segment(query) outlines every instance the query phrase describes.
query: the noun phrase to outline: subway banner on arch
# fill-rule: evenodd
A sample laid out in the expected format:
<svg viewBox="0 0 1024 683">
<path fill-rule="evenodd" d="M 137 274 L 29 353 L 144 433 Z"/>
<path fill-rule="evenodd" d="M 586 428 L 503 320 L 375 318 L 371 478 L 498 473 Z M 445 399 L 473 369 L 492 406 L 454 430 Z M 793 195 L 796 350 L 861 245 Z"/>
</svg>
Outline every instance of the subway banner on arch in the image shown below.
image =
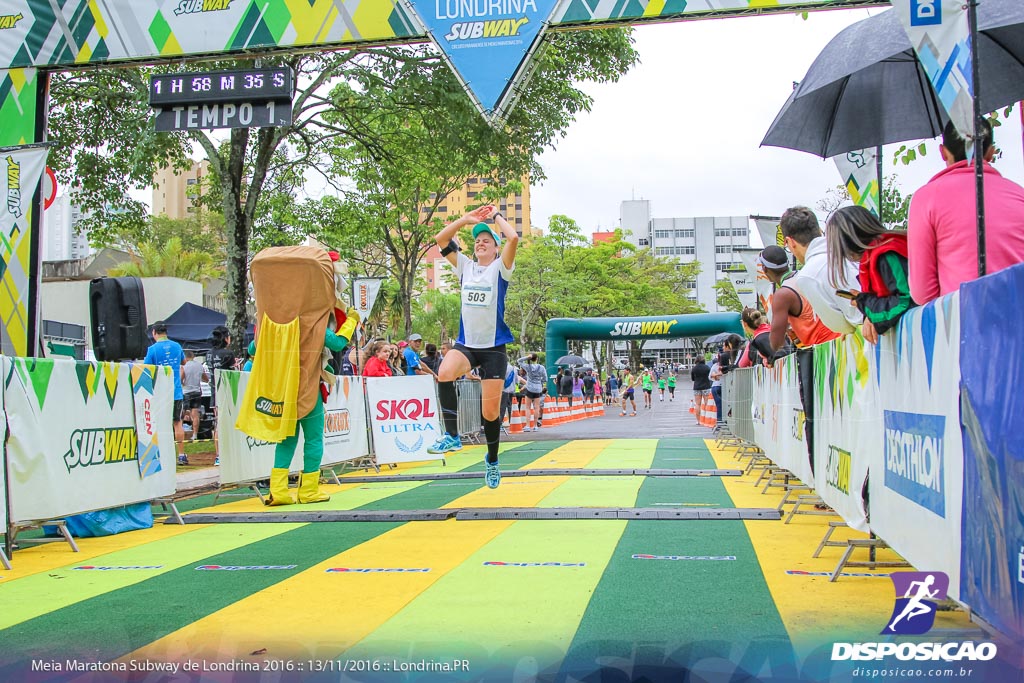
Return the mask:
<svg viewBox="0 0 1024 683">
<path fill-rule="evenodd" d="M 160 466 L 147 462 L 147 477 L 140 470 L 135 398 L 131 374 L 133 365 L 124 363 L 96 363 L 60 359 L 2 358 L 6 414 L 18 417 L 10 420 L 7 448 L 11 519 L 15 523 L 70 515 L 171 496 L 176 489 L 174 448 L 159 449 Z M 160 444 L 174 444 L 171 414 L 174 385 L 169 368 L 159 366 L 153 374 L 150 428 Z"/>
</svg>

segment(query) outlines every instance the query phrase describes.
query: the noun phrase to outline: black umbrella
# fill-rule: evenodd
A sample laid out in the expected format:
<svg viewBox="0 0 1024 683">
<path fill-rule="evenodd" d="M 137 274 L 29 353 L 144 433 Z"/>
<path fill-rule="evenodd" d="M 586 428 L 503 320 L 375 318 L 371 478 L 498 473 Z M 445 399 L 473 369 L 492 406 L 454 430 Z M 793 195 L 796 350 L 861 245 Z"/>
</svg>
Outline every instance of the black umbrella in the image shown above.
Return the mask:
<svg viewBox="0 0 1024 683">
<path fill-rule="evenodd" d="M 847 27 L 824 48 L 774 120 L 761 144 L 805 151 L 826 158 L 853 150 L 939 136 L 948 118 L 917 58 L 895 11 L 891 9 Z M 990 112 L 1024 99 L 1024 3 L 1019 0 L 985 0 L 978 4 L 978 25 L 981 32 L 978 43 L 981 90 L 979 94 L 982 111 Z"/>
<path fill-rule="evenodd" d="M 555 365 L 559 365 L 580 366 L 585 365 L 587 361 L 578 355 L 567 355 L 559 358 L 555 363 Z"/>
</svg>

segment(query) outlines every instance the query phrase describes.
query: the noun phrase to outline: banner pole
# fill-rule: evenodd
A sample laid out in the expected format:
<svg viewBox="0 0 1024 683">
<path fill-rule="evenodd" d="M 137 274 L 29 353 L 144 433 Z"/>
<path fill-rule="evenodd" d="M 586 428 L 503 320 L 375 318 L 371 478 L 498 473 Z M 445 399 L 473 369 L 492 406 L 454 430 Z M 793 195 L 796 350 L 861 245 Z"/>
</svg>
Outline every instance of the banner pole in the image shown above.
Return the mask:
<svg viewBox="0 0 1024 683">
<path fill-rule="evenodd" d="M 879 221 L 884 225 L 884 214 L 883 167 L 883 146 L 879 145 L 876 149 L 876 168 L 877 176 L 878 198 L 878 205 Z"/>
<path fill-rule="evenodd" d="M 975 169 L 976 190 L 977 238 L 978 260 L 978 278 L 985 276 L 986 272 L 986 246 L 985 223 L 984 190 L 984 156 L 987 151 L 983 146 L 978 138 L 978 134 L 982 129 L 982 116 L 980 98 L 980 70 L 978 60 L 977 40 L 978 36 L 977 25 L 977 0 L 968 0 L 968 23 L 970 47 L 972 64 L 972 91 Z"/>
</svg>

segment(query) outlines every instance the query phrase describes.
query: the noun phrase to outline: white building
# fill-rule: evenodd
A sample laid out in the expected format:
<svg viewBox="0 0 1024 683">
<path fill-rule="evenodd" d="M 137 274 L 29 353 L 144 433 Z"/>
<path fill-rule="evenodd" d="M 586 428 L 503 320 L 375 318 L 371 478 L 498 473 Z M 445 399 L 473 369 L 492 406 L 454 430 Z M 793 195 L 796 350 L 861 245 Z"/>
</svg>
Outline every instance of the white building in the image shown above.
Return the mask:
<svg viewBox="0 0 1024 683">
<path fill-rule="evenodd" d="M 620 204 L 620 224 L 625 234 L 625 240 L 639 247 L 650 247 L 656 255 L 676 258 L 681 263 L 697 262 L 701 263 L 701 271 L 696 280 L 688 283 L 690 289 L 689 298 L 711 313 L 719 312 L 715 282 L 726 277 L 722 271 L 744 267 L 736 249 L 750 247 L 749 216 L 655 218 L 651 217 L 650 200 L 626 200 Z"/>
<path fill-rule="evenodd" d="M 63 261 L 84 259 L 94 252 L 89 245 L 87 232 L 83 231 L 79 234 L 77 229 L 83 215 L 80 208 L 72 202 L 71 195 L 66 193 L 57 197 L 49 209 L 45 210 L 43 216 L 42 261 Z"/>
</svg>

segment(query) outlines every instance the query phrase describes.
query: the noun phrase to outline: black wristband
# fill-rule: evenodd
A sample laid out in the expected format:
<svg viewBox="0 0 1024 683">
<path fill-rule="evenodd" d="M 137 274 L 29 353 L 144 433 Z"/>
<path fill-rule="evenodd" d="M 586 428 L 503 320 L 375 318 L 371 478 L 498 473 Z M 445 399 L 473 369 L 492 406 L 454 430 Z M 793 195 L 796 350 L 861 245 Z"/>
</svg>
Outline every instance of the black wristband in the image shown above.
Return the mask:
<svg viewBox="0 0 1024 683">
<path fill-rule="evenodd" d="M 496 218 L 500 217 L 504 218 L 503 214 L 499 212 L 495 212 L 492 217 L 496 219 Z"/>
<path fill-rule="evenodd" d="M 462 251 L 457 241 L 453 240 L 450 241 L 448 245 L 440 250 L 440 253 L 442 257 L 446 256 L 452 253 Z"/>
</svg>

